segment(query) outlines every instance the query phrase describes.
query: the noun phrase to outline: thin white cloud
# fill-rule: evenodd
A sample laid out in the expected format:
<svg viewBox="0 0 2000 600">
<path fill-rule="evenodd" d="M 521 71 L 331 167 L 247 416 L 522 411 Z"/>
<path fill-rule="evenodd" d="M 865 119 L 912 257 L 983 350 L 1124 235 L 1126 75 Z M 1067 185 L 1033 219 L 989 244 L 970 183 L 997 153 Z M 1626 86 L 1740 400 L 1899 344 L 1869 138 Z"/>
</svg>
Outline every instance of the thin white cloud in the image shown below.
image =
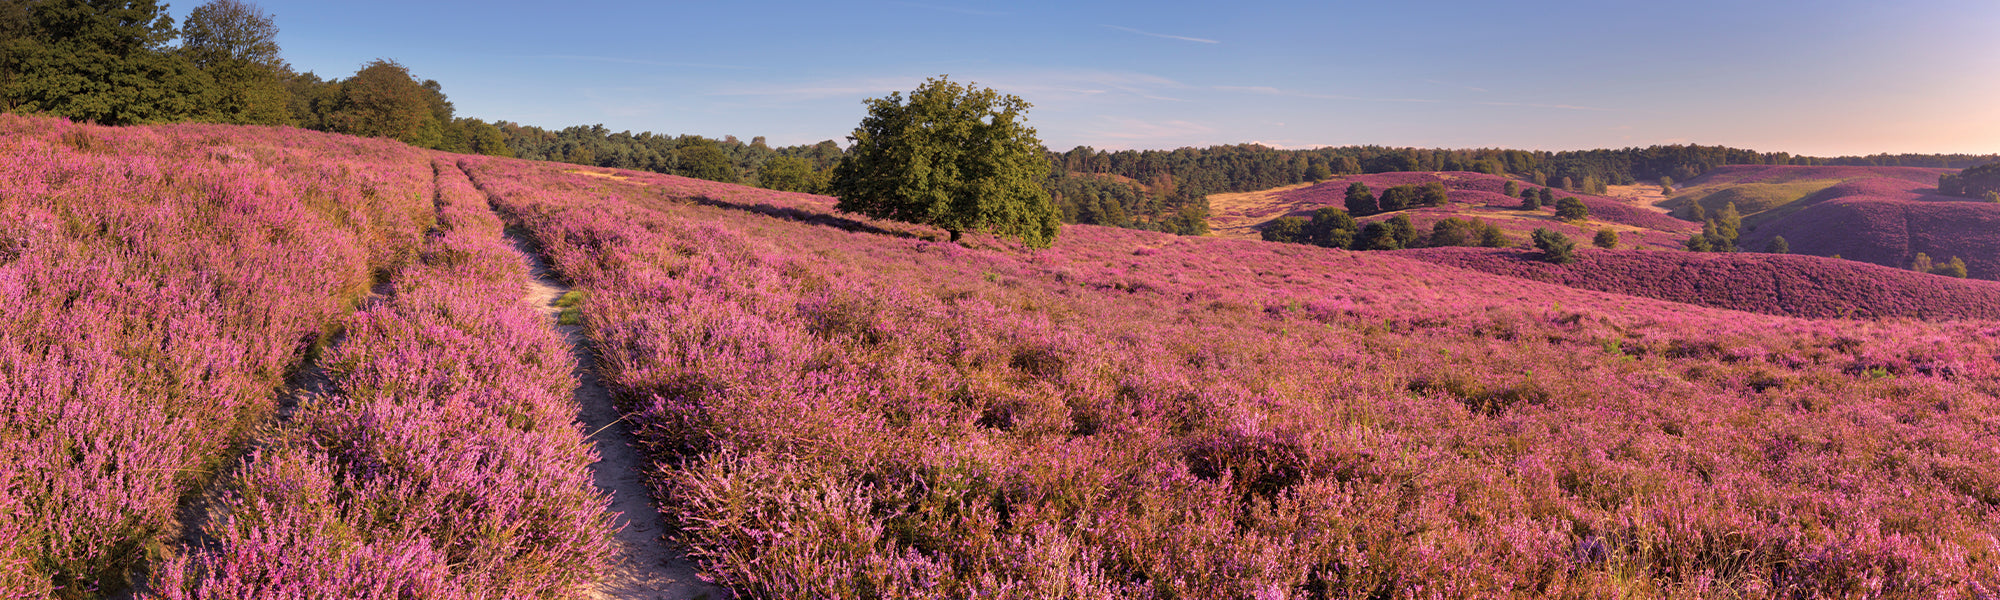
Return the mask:
<svg viewBox="0 0 2000 600">
<path fill-rule="evenodd" d="M 951 77 L 954 81 L 978 85 L 1021 97 L 1039 106 L 1085 102 L 1129 101 L 1134 98 L 1155 101 L 1182 102 L 1186 101 L 1169 95 L 1172 90 L 1188 89 L 1186 85 L 1170 79 L 1141 73 L 1074 69 L 1039 69 Z M 774 84 L 744 84 L 722 87 L 708 93 L 715 96 L 744 96 L 799 101 L 846 97 L 880 97 L 896 91 L 908 92 L 921 85 L 922 79 L 915 77 L 863 77 Z"/>
<path fill-rule="evenodd" d="M 537 55 L 530 58 L 611 63 L 666 67 L 732 70 L 762 70 L 762 67 L 700 63 L 657 61 L 612 57 L 577 55 Z"/>
<path fill-rule="evenodd" d="M 1413 98 L 1374 98 L 1345 95 L 1323 94 L 1285 90 L 1268 86 L 1215 86 L 1211 88 L 1219 91 L 1274 96 L 1312 99 L 1373 102 L 1410 103 L 1437 103 L 1438 100 Z"/>
<path fill-rule="evenodd" d="M 1527 103 L 1509 102 L 1479 102 L 1480 105 L 1503 107 L 1515 107 L 1538 108 L 1579 111 L 1602 112 L 1618 112 L 1617 109 L 1575 105 L 1560 104 Z"/>
<path fill-rule="evenodd" d="M 1101 119 L 1108 127 L 1087 132 L 1088 136 L 1098 139 L 1114 141 L 1114 145 L 1131 146 L 1123 142 L 1143 143 L 1163 141 L 1180 145 L 1198 144 L 1201 139 L 1212 137 L 1216 130 L 1211 126 L 1184 120 L 1148 121 L 1129 117 L 1108 116 Z"/>
<path fill-rule="evenodd" d="M 1103 25 L 1103 27 L 1115 30 L 1141 35 L 1175 40 L 1207 44 L 1220 44 L 1221 42 L 1211 39 L 1182 36 L 1150 32 L 1132 28 L 1112 25 Z"/>
<path fill-rule="evenodd" d="M 1425 79 L 1424 82 L 1442 86 L 1456 88 L 1479 93 L 1487 93 L 1491 91 L 1485 88 L 1431 79 Z"/>
<path fill-rule="evenodd" d="M 1008 16 L 1009 13 L 966 8 L 906 2 L 890 2 L 889 4 L 906 7 L 942 12 L 946 12 L 971 16 L 995 17 L 1000 16 Z"/>
</svg>

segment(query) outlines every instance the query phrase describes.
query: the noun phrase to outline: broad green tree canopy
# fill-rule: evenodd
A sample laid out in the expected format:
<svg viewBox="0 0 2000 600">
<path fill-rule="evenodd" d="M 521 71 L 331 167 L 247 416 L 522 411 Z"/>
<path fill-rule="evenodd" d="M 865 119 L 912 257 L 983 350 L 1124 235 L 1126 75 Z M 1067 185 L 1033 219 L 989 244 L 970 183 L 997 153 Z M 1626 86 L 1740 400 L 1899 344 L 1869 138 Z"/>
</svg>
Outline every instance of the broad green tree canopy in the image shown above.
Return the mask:
<svg viewBox="0 0 2000 600">
<path fill-rule="evenodd" d="M 983 231 L 1019 239 L 1031 247 L 1051 246 L 1060 228 L 1058 213 L 1041 183 L 1049 169 L 1044 148 L 1023 117 L 1030 104 L 1020 98 L 973 85 L 962 85 L 941 77 L 929 80 L 905 98 L 898 92 L 884 98 L 866 100 L 870 112 L 850 137 L 852 148 L 834 171 L 830 187 L 841 210 L 875 217 L 937 226 L 948 231 L 954 241 L 965 231 Z"/>
</svg>

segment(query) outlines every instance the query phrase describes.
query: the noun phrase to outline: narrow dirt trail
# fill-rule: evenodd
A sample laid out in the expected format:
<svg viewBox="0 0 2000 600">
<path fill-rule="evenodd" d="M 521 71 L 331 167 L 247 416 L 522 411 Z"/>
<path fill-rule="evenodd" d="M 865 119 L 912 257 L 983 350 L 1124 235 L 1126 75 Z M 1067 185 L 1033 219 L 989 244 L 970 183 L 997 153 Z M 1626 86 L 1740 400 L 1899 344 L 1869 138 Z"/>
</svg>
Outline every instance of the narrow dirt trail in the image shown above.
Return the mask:
<svg viewBox="0 0 2000 600">
<path fill-rule="evenodd" d="M 579 386 L 576 393 L 580 421 L 589 432 L 601 460 L 591 466 L 597 487 L 612 497 L 611 509 L 617 516 L 611 569 L 589 593 L 592 599 L 644 600 L 723 599 L 732 597 L 727 590 L 698 579 L 698 569 L 682 548 L 664 538 L 666 526 L 652 502 L 644 473 L 646 461 L 634 447 L 633 438 L 597 375 L 594 354 L 581 326 L 557 324 L 560 308 L 553 303 L 570 289 L 554 277 L 543 260 L 522 234 L 510 227 L 506 234 L 532 270 L 534 278 L 523 299 L 547 314 L 552 324 L 570 344 Z"/>
</svg>

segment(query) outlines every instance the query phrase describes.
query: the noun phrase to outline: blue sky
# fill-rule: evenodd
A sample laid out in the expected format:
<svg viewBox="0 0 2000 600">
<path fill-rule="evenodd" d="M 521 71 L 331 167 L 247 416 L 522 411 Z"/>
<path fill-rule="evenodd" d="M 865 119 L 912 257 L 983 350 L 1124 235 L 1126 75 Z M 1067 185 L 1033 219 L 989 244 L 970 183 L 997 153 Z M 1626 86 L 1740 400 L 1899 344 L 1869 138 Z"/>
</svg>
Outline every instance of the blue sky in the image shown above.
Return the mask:
<svg viewBox="0 0 2000 600">
<path fill-rule="evenodd" d="M 766 138 L 775 146 L 844 138 L 862 118 L 864 99 L 912 89 L 927 77 L 946 74 L 1020 96 L 1035 105 L 1028 118 L 1048 147 L 1159 148 L 1252 142 L 1287 148 L 1358 144 L 1457 148 L 1498 147 L 1554 150 L 1697 143 L 1819 155 L 1889 152 L 2000 153 L 2000 3 L 1992 0 L 1651 1 L 1151 2 L 985 2 L 860 0 L 852 2 L 430 2 L 265 0 L 257 3 L 276 17 L 285 58 L 298 70 L 343 78 L 376 57 L 398 60 L 422 78 L 439 80 L 461 115 L 551 127 L 600 123 L 614 130 Z M 201 2 L 181 1 L 170 8 L 178 19 Z"/>
</svg>

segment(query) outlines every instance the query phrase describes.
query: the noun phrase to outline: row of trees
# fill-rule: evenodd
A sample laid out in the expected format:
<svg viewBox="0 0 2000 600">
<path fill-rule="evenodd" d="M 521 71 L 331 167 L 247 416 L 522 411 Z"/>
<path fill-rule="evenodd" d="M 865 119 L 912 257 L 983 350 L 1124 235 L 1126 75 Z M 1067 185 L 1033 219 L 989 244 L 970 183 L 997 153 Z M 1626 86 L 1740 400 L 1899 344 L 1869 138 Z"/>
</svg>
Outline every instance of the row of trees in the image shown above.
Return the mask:
<svg viewBox="0 0 2000 600">
<path fill-rule="evenodd" d="M 194 9 L 180 28 L 157 0 L 0 0 L 0 107 L 9 112 L 51 114 L 110 125 L 195 121 L 263 125 L 286 125 L 358 135 L 393 138 L 418 146 L 449 151 L 509 155 L 501 130 L 480 120 L 457 118 L 436 80 L 419 81 L 402 65 L 386 60 L 372 61 L 346 80 L 323 80 L 312 73 L 295 74 L 281 56 L 275 19 L 257 6 L 238 0 L 215 0 Z"/>
<path fill-rule="evenodd" d="M 2000 203 L 2000 162 L 1967 168 L 1956 174 L 1945 174 L 1940 176 L 1939 193 L 1970 198 L 1978 198 Z"/>
<path fill-rule="evenodd" d="M 1393 250 L 1409 248 L 1464 246 L 1489 247 L 1510 247 L 1515 242 L 1496 226 L 1476 218 L 1467 219 L 1448 217 L 1433 223 L 1428 235 L 1421 234 L 1407 215 L 1398 215 L 1382 221 L 1360 224 L 1346 211 L 1330 207 L 1318 209 L 1309 219 L 1298 217 L 1281 217 L 1265 225 L 1260 236 L 1266 241 L 1315 245 L 1322 247 L 1356 250 Z"/>
<path fill-rule="evenodd" d="M 1357 216 L 1367 216 L 1375 214 L 1405 210 L 1410 208 L 1442 206 L 1449 201 L 1449 192 L 1441 182 L 1431 182 L 1422 186 L 1412 185 L 1401 185 L 1388 188 L 1378 197 L 1374 194 L 1369 186 L 1361 182 L 1353 182 L 1347 189 L 1344 201 L 1347 212 Z"/>
</svg>

